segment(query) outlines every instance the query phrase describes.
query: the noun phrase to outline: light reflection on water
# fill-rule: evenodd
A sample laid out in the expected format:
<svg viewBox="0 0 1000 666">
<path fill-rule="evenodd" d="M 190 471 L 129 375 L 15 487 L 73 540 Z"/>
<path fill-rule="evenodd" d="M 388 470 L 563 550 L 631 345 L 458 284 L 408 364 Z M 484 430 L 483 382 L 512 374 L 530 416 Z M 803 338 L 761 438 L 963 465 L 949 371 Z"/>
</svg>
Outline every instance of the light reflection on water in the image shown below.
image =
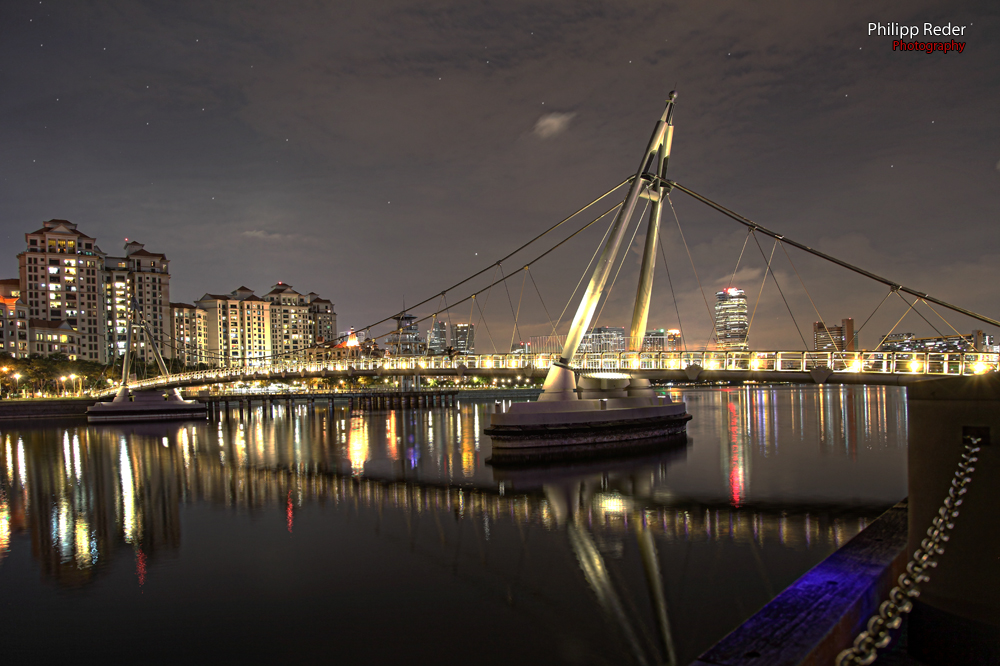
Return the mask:
<svg viewBox="0 0 1000 666">
<path fill-rule="evenodd" d="M 905 399 L 901 389 L 866 387 L 754 387 L 750 388 L 672 390 L 694 413 L 686 443 L 631 457 L 534 468 L 495 469 L 488 465 L 490 439 L 480 434 L 494 405 L 464 403 L 460 408 L 351 412 L 340 406 L 253 407 L 241 421 L 237 409 L 215 422 L 118 426 L 4 424 L 0 490 L 0 586 L 9 602 L 0 612 L 17 650 L 55 660 L 93 633 L 117 632 L 120 649 L 144 650 L 168 629 L 199 643 L 199 659 L 242 656 L 247 661 L 310 659 L 328 642 L 302 627 L 339 619 L 333 633 L 351 641 L 337 652 L 373 663 L 434 656 L 437 663 L 510 660 L 627 663 L 689 661 L 867 524 L 881 509 L 905 496 Z M 394 647 L 379 638 L 385 609 L 421 618 Z M 66 621 L 50 636 L 30 622 L 29 609 Z M 247 617 L 248 606 L 285 603 L 286 616 Z M 147 661 L 180 659 L 180 647 L 158 645 Z M 240 636 L 295 636 L 263 647 Z M 461 640 L 418 628 L 433 626 L 463 631 Z M 161 624 L 154 633 L 135 618 L 156 617 Z M 517 640 L 497 642 L 495 629 L 501 627 Z M 326 600 L 353 611 L 347 621 Z M 191 614 L 215 618 L 202 625 Z"/>
</svg>

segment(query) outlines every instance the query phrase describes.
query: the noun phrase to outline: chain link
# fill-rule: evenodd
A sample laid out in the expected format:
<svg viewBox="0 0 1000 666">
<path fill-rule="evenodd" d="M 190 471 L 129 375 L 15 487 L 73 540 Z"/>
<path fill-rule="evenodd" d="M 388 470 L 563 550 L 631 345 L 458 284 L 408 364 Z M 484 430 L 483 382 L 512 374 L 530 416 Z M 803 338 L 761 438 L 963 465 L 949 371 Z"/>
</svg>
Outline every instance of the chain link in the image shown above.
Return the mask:
<svg viewBox="0 0 1000 666">
<path fill-rule="evenodd" d="M 974 455 L 980 451 L 981 438 L 969 437 L 946 497 L 920 545 L 906 566 L 906 572 L 899 576 L 897 585 L 890 591 L 888 600 L 882 602 L 877 613 L 869 619 L 866 629 L 857 636 L 852 647 L 842 651 L 835 660 L 836 666 L 866 666 L 876 660 L 879 650 L 888 646 L 892 640 L 891 631 L 901 627 L 902 617 L 913 609 L 911 599 L 920 596 L 920 584 L 931 580 L 925 570 L 938 566 L 935 557 L 944 553 L 944 545 L 950 538 L 949 533 L 954 527 L 954 521 L 959 515 L 958 509 L 975 469 L 972 465 L 979 459 Z"/>
</svg>

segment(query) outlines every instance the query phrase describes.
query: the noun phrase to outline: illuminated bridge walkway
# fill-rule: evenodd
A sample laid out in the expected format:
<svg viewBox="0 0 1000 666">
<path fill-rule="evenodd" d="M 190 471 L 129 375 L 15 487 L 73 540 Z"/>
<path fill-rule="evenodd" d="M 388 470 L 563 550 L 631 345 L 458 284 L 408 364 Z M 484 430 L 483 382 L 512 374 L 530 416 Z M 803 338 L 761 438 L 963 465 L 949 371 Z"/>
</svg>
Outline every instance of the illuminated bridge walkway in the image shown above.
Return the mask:
<svg viewBox="0 0 1000 666">
<path fill-rule="evenodd" d="M 667 381 L 686 382 L 747 381 L 858 384 L 902 384 L 938 377 L 980 374 L 1000 369 L 1000 354 L 987 353 L 741 351 L 711 352 L 612 352 L 577 354 L 572 365 L 583 375 L 610 373 Z M 449 356 L 400 356 L 384 358 L 366 358 L 320 363 L 283 363 L 279 365 L 212 369 L 167 375 L 129 383 L 134 391 L 215 385 L 237 382 L 275 382 L 297 379 L 372 377 L 388 378 L 411 376 L 453 378 L 472 377 L 542 379 L 558 354 L 505 354 Z"/>
</svg>

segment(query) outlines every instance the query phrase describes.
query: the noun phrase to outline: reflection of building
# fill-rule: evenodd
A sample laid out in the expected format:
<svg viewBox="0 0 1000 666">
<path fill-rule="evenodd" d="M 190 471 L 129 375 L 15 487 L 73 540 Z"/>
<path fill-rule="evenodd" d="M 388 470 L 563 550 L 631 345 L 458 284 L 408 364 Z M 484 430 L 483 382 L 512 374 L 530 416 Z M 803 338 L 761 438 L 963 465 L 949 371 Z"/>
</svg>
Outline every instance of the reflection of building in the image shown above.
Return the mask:
<svg viewBox="0 0 1000 666">
<path fill-rule="evenodd" d="M 397 329 L 387 336 L 387 349 L 389 353 L 396 355 L 423 355 L 426 351 L 426 344 L 421 338 L 418 325 L 416 321 L 417 317 L 409 314 L 402 314 L 394 317 L 397 323 Z"/>
<path fill-rule="evenodd" d="M 884 336 L 884 340 L 878 348 L 879 351 L 940 353 L 971 351 L 981 352 L 993 346 L 993 336 L 985 335 L 983 331 L 978 329 L 965 336 L 957 335 L 917 338 L 911 333 L 896 333 Z"/>
<path fill-rule="evenodd" d="M 813 322 L 814 351 L 853 351 L 857 348 L 852 317 L 842 320 L 841 326 L 825 326 L 823 322 Z"/>
<path fill-rule="evenodd" d="M 743 289 L 729 288 L 716 293 L 715 316 L 716 336 L 719 350 L 739 350 L 748 348 L 748 333 L 747 300 Z"/>
<path fill-rule="evenodd" d="M 447 331 L 446 324 L 442 321 L 435 321 L 427 335 L 427 345 L 428 353 L 433 354 L 441 354 L 445 352 L 448 346 L 447 339 Z"/>
<path fill-rule="evenodd" d="M 451 346 L 459 353 L 475 353 L 475 324 L 470 324 L 458 323 L 451 326 Z"/>
</svg>

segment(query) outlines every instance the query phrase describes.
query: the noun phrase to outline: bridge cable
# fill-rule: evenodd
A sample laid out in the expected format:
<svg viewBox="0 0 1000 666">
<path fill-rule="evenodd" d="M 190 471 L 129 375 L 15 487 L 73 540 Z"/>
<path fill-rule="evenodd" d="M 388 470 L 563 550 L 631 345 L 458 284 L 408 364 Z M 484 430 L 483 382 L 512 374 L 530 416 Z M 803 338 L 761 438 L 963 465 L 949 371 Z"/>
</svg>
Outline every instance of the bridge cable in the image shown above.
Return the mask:
<svg viewBox="0 0 1000 666">
<path fill-rule="evenodd" d="M 526 283 L 528 267 L 524 267 L 525 274 L 522 280 L 522 286 L 516 313 L 514 313 L 514 329 L 512 332 L 511 347 L 511 351 L 513 351 L 513 343 L 515 334 L 519 335 L 518 324 L 519 314 L 523 298 L 524 288 Z M 506 287 L 506 281 L 505 283 L 505 289 Z M 509 291 L 508 293 L 508 299 L 509 297 Z"/>
<path fill-rule="evenodd" d="M 576 216 L 602 200 L 632 180 L 631 176 L 608 191 L 568 216 L 550 227 L 537 236 L 500 259 L 499 262 L 505 261 L 515 255 Z M 451 291 L 488 271 L 489 266 L 483 269 L 445 289 L 444 292 Z M 363 328 L 369 329 L 389 321 L 394 317 L 390 316 Z M 415 309 L 431 301 L 435 297 L 431 297 L 412 306 L 411 309 Z"/>
<path fill-rule="evenodd" d="M 488 303 L 491 295 L 493 285 L 498 282 L 495 282 L 489 286 L 486 298 L 486 304 L 480 307 L 477 301 L 476 305 L 480 313 L 480 318 L 477 324 L 477 326 L 484 323 L 484 310 L 488 307 Z M 499 270 L 502 274 L 502 270 L 500 262 L 497 262 L 493 277 L 494 281 Z M 492 337 L 489 333 L 488 324 L 486 324 L 487 331 L 490 338 L 491 344 L 493 347 L 494 353 L 497 353 L 495 345 L 493 342 Z M 502 275 L 501 282 L 506 282 L 506 277 Z"/>
<path fill-rule="evenodd" d="M 765 286 L 768 275 L 771 271 L 771 265 L 774 253 L 777 247 L 778 241 L 775 240 L 770 256 L 767 260 L 765 271 L 759 291 L 750 320 L 748 324 L 747 335 L 747 339 L 749 339 L 750 331 L 752 330 L 752 326 L 762 295 L 763 290 Z M 753 231 L 751 228 L 751 234 Z"/>
<path fill-rule="evenodd" d="M 498 353 L 495 343 L 493 339 L 489 328 L 488 323 L 485 319 L 484 314 L 484 308 L 481 306 L 479 306 L 478 300 L 473 300 L 476 306 L 480 313 L 480 318 L 478 323 L 483 325 L 486 329 L 494 354 Z M 486 305 L 488 306 L 489 295 L 488 293 Z"/>
<path fill-rule="evenodd" d="M 702 295 L 706 310 L 712 325 L 712 332 L 710 335 L 710 342 L 712 337 L 718 338 L 716 322 L 709 305 L 701 282 L 696 269 L 691 252 L 685 238 L 670 195 L 668 193 L 667 199 L 673 213 L 678 230 L 686 251 Z"/>
<path fill-rule="evenodd" d="M 511 346 L 513 346 L 513 340 L 515 335 L 519 334 L 518 323 L 518 315 L 520 307 L 520 300 L 519 298 L 518 313 L 515 313 L 506 279 L 503 284 L 505 289 L 512 314 L 514 318 L 514 323 L 512 333 Z M 523 278 L 522 283 L 521 297 L 523 298 L 524 279 Z M 505 273 L 500 265 L 501 277 Z"/>
<path fill-rule="evenodd" d="M 962 334 L 946 319 L 939 313 L 925 300 L 921 299 L 929 309 L 933 312 L 940 318 L 961 338 L 968 344 L 973 351 L 977 351 L 973 342 L 967 338 Z"/>
<path fill-rule="evenodd" d="M 917 302 L 925 302 L 921 299 L 915 299 L 913 306 L 913 311 L 919 315 L 938 335 L 939 337 L 944 338 L 944 334 L 933 325 L 915 306 Z M 963 336 L 960 333 L 959 336 L 967 345 L 970 342 Z M 896 293 L 903 301 L 909 305 L 909 302 L 897 292 Z"/>
<path fill-rule="evenodd" d="M 526 265 L 530 266 L 544 258 L 560 247 L 568 242 L 622 205 L 618 203 L 606 212 L 595 218 L 568 236 L 558 243 L 528 262 Z M 451 307 L 459 305 L 469 300 L 475 300 L 476 296 L 488 291 L 493 286 L 504 280 L 509 279 L 509 275 L 501 280 L 496 280 L 489 285 L 460 300 L 455 302 Z M 420 323 L 428 319 L 432 316 L 430 315 L 417 319 L 413 323 Z M 375 336 L 370 339 L 376 339 L 384 337 L 391 334 L 391 332 Z M 379 323 L 384 323 L 385 320 L 364 328 L 367 330 Z M 471 310 L 470 312 L 470 322 L 471 320 Z"/>
<path fill-rule="evenodd" d="M 884 303 L 895 291 L 894 289 L 890 288 L 890 289 L 882 300 L 876 308 L 875 308 L 862 325 L 855 333 L 855 334 L 860 340 L 859 335 L 861 331 L 867 324 Z"/>
<path fill-rule="evenodd" d="M 608 226 L 607 230 L 595 250 L 590 261 L 582 273 L 580 279 L 575 287 L 555 324 L 554 328 L 558 328 L 564 315 L 569 307 L 573 302 L 576 294 L 580 286 L 590 271 L 590 268 L 601 249 L 614 224 L 614 217 Z M 605 216 L 620 207 L 624 202 L 617 205 L 606 213 Z"/>
<path fill-rule="evenodd" d="M 622 256 L 622 258 L 611 284 L 606 293 L 600 310 L 591 326 L 592 329 L 596 328 L 605 307 L 609 301 L 614 287 L 621 270 L 628 259 L 628 254 L 633 244 L 639 230 L 642 225 L 640 220 L 645 216 L 649 203 L 649 199 L 647 199 L 643 211 L 638 218 L 639 222 L 636 225 L 635 230 L 625 251 Z"/>
<path fill-rule="evenodd" d="M 882 339 L 873 351 L 878 351 L 881 346 L 892 333 L 899 324 L 905 317 L 913 307 L 912 303 L 899 319 L 896 323 L 890 330 Z M 893 292 L 897 291 L 894 288 Z"/>
<path fill-rule="evenodd" d="M 787 238 L 756 223 L 673 181 L 662 179 L 650 174 L 646 176 L 682 191 L 738 222 L 795 247 L 852 271 L 926 301 L 929 301 L 951 310 L 994 326 L 1000 327 L 1000 321 L 933 297 L 926 294 L 904 286 L 805 245 Z"/>
<path fill-rule="evenodd" d="M 553 332 L 553 336 L 557 336 L 555 326 L 548 311 L 541 294 L 533 277 L 528 266 L 525 266 L 525 270 L 527 271 L 528 275 L 532 282 L 539 299 Z"/>
<path fill-rule="evenodd" d="M 741 261 L 749 240 L 749 236 L 753 233 L 753 229 L 748 229 L 747 237 L 746 235 L 745 239 L 744 244 L 735 266 L 727 288 L 731 288 L 733 283 Z"/>
<path fill-rule="evenodd" d="M 830 342 L 834 350 L 834 355 L 836 358 L 837 352 L 836 344 L 823 318 L 813 300 L 804 282 L 793 263 L 783 244 L 782 245 L 783 252 L 793 269 L 818 317 Z M 840 350 L 840 358 L 841 362 L 845 362 L 844 350 Z M 846 339 L 843 344 L 846 346 Z M 814 347 L 815 345 L 815 337 L 814 339 Z"/>
<path fill-rule="evenodd" d="M 776 286 L 790 316 L 803 344 L 806 351 L 808 351 L 808 345 L 804 337 L 787 300 L 784 295 L 776 276 L 775 272 L 771 269 L 770 274 Z M 757 246 L 763 258 L 764 254 L 755 233 L 754 236 L 755 243 Z M 780 239 L 778 241 L 780 244 Z"/>
<path fill-rule="evenodd" d="M 662 242 L 662 236 L 658 234 L 657 239 L 661 256 L 667 276 L 669 286 L 678 321 L 678 326 L 681 336 L 682 351 L 687 351 L 687 339 L 684 333 L 678 303 L 672 282 L 668 264 Z"/>
</svg>

